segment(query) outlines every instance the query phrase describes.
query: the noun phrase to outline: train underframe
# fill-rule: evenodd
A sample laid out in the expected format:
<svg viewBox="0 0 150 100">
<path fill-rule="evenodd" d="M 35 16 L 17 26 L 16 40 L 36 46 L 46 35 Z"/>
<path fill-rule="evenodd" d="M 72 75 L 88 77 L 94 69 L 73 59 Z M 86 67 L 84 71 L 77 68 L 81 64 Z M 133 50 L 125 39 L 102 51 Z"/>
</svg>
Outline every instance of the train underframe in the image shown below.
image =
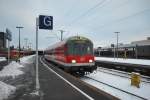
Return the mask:
<svg viewBox="0 0 150 100">
<path fill-rule="evenodd" d="M 87 73 L 92 73 L 95 69 L 96 71 L 97 67 L 93 65 L 94 66 L 90 66 L 86 65 L 88 66 L 75 66 L 67 67 L 63 67 L 64 71 L 72 74 L 81 74 L 79 75 L 83 76 Z"/>
</svg>

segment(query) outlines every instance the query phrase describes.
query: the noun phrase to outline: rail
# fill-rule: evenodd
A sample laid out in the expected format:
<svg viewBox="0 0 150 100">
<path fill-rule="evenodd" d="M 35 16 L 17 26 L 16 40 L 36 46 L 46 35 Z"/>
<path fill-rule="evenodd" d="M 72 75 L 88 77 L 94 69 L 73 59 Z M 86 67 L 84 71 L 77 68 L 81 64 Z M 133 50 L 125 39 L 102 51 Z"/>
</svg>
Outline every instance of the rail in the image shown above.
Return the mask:
<svg viewBox="0 0 150 100">
<path fill-rule="evenodd" d="M 97 70 L 101 72 L 113 75 L 126 78 L 131 79 L 130 75 L 132 74 L 130 73 L 124 72 L 110 69 L 106 68 L 99 67 Z M 150 81 L 146 81 L 149 80 L 150 80 L 150 77 L 145 76 L 141 75 L 142 79 L 141 81 L 146 83 L 150 83 Z M 143 80 L 144 77 L 145 80 Z M 114 72 L 116 73 L 111 73 Z M 101 71 L 101 69 L 102 69 L 102 70 Z M 108 71 L 109 71 L 109 72 L 108 73 Z M 121 76 L 121 74 L 122 74 L 122 75 Z M 128 76 L 127 77 L 127 75 L 128 75 Z"/>
<path fill-rule="evenodd" d="M 123 92 L 134 96 L 144 100 L 148 100 L 147 99 L 138 95 L 134 94 L 130 92 L 128 92 L 124 90 L 113 86 L 98 80 L 92 78 L 87 76 L 83 76 L 86 78 L 93 80 L 97 82 L 108 86 L 115 89 Z"/>
</svg>

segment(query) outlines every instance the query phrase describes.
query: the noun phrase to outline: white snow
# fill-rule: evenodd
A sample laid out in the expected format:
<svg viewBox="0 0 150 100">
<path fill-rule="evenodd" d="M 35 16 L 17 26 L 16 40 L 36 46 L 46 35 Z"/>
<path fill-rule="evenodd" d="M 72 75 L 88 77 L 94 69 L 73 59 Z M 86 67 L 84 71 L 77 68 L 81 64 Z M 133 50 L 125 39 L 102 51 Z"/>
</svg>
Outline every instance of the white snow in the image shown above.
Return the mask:
<svg viewBox="0 0 150 100">
<path fill-rule="evenodd" d="M 27 56 L 20 58 L 20 62 L 25 63 L 29 63 L 33 62 L 32 58 L 36 55 L 29 55 L 31 56 Z"/>
<path fill-rule="evenodd" d="M 95 60 L 100 61 L 106 61 L 113 62 L 126 63 L 135 64 L 146 65 L 150 65 L 150 60 L 138 59 L 131 59 L 119 58 L 115 58 L 101 57 L 95 57 Z"/>
<path fill-rule="evenodd" d="M 6 61 L 6 58 L 4 57 L 0 57 L 0 61 Z"/>
<path fill-rule="evenodd" d="M 21 63 L 25 63 L 29 63 L 34 60 L 31 60 L 34 55 L 30 55 L 32 56 L 27 56 L 20 59 L 20 62 L 22 62 L 20 63 L 14 61 L 12 61 L 9 65 L 5 66 L 3 70 L 1 71 L 0 72 L 0 77 L 7 77 L 12 76 L 14 78 L 19 75 L 23 74 L 25 72 L 21 71 L 22 66 L 23 67 L 24 67 Z"/>
<path fill-rule="evenodd" d="M 116 97 L 117 97 L 122 100 L 142 100 L 140 99 L 135 97 L 127 94 L 125 93 L 123 93 L 118 90 L 112 88 L 101 83 L 93 81 L 94 80 L 81 79 L 84 81 L 102 90 Z"/>
<path fill-rule="evenodd" d="M 135 87 L 130 85 L 130 79 L 117 76 L 106 73 L 105 73 L 98 71 L 98 72 L 94 74 L 94 73 L 87 75 L 87 76 L 102 82 L 106 83 L 110 85 L 126 91 L 137 95 L 147 99 L 150 99 L 150 83 L 141 82 L 140 87 L 140 88 Z M 134 96 L 130 95 L 129 95 L 125 93 L 121 92 L 118 90 L 112 88 L 108 86 L 98 82 L 95 82 L 95 81 L 84 78 L 82 80 L 88 83 L 93 85 L 94 86 L 103 90 L 111 94 L 120 98 L 120 99 L 127 100 L 136 100 L 140 99 Z"/>
<path fill-rule="evenodd" d="M 5 68 L 1 70 L 0 73 L 0 77 L 10 77 L 14 78 L 19 75 L 24 74 L 24 73 L 22 70 L 21 72 L 21 68 L 25 66 L 22 65 L 22 63 L 29 63 L 33 62 L 32 58 L 34 55 L 30 56 L 27 56 L 20 59 L 20 63 L 13 61 L 8 65 L 4 67 Z M 9 85 L 1 81 L 0 82 L 0 100 L 4 100 L 8 98 L 8 96 L 12 94 L 16 91 L 16 87 Z"/>
<path fill-rule="evenodd" d="M 23 74 L 23 71 L 20 70 L 21 67 L 25 67 L 24 66 L 19 64 L 20 63 L 17 63 L 14 61 L 9 64 L 10 65 L 5 66 L 3 70 L 1 71 L 0 72 L 0 77 L 7 77 L 12 76 L 14 78 L 19 75 Z"/>
<path fill-rule="evenodd" d="M 2 100 L 7 99 L 9 95 L 14 93 L 16 91 L 16 87 L 12 86 L 0 81 L 0 100 Z"/>
</svg>

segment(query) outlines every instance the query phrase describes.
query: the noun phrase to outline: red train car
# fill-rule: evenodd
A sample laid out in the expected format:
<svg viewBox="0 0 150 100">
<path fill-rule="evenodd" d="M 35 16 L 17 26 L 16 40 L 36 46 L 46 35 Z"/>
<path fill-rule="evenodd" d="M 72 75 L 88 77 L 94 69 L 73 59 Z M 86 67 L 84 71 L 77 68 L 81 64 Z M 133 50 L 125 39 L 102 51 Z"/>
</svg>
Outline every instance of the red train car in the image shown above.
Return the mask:
<svg viewBox="0 0 150 100">
<path fill-rule="evenodd" d="M 52 46 L 51 46 L 44 51 L 45 57 L 45 59 L 53 62 L 62 66 L 59 66 L 66 71 L 69 72 L 77 72 L 85 74 L 83 73 L 88 72 L 92 72 L 96 69 L 93 50 L 93 45 L 92 41 L 87 38 L 79 36 L 73 36 Z"/>
<path fill-rule="evenodd" d="M 10 59 L 18 59 L 19 55 L 19 51 L 17 50 L 10 50 Z M 21 57 L 34 54 L 34 52 L 32 51 L 20 51 L 20 57 Z M 2 50 L 4 51 L 0 50 L 0 57 L 4 57 L 8 58 L 8 51 L 4 50 L 6 51 Z"/>
</svg>

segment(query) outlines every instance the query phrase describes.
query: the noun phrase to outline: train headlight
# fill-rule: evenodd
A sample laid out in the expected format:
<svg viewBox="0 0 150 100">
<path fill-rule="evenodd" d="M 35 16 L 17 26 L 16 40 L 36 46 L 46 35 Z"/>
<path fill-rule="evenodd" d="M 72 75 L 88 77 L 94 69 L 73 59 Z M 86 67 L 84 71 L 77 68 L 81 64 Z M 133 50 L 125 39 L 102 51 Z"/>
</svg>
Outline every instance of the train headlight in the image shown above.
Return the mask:
<svg viewBox="0 0 150 100">
<path fill-rule="evenodd" d="M 94 61 L 90 59 L 89 62 L 92 63 Z"/>
<path fill-rule="evenodd" d="M 76 63 L 76 60 L 72 60 L 72 63 Z"/>
</svg>

